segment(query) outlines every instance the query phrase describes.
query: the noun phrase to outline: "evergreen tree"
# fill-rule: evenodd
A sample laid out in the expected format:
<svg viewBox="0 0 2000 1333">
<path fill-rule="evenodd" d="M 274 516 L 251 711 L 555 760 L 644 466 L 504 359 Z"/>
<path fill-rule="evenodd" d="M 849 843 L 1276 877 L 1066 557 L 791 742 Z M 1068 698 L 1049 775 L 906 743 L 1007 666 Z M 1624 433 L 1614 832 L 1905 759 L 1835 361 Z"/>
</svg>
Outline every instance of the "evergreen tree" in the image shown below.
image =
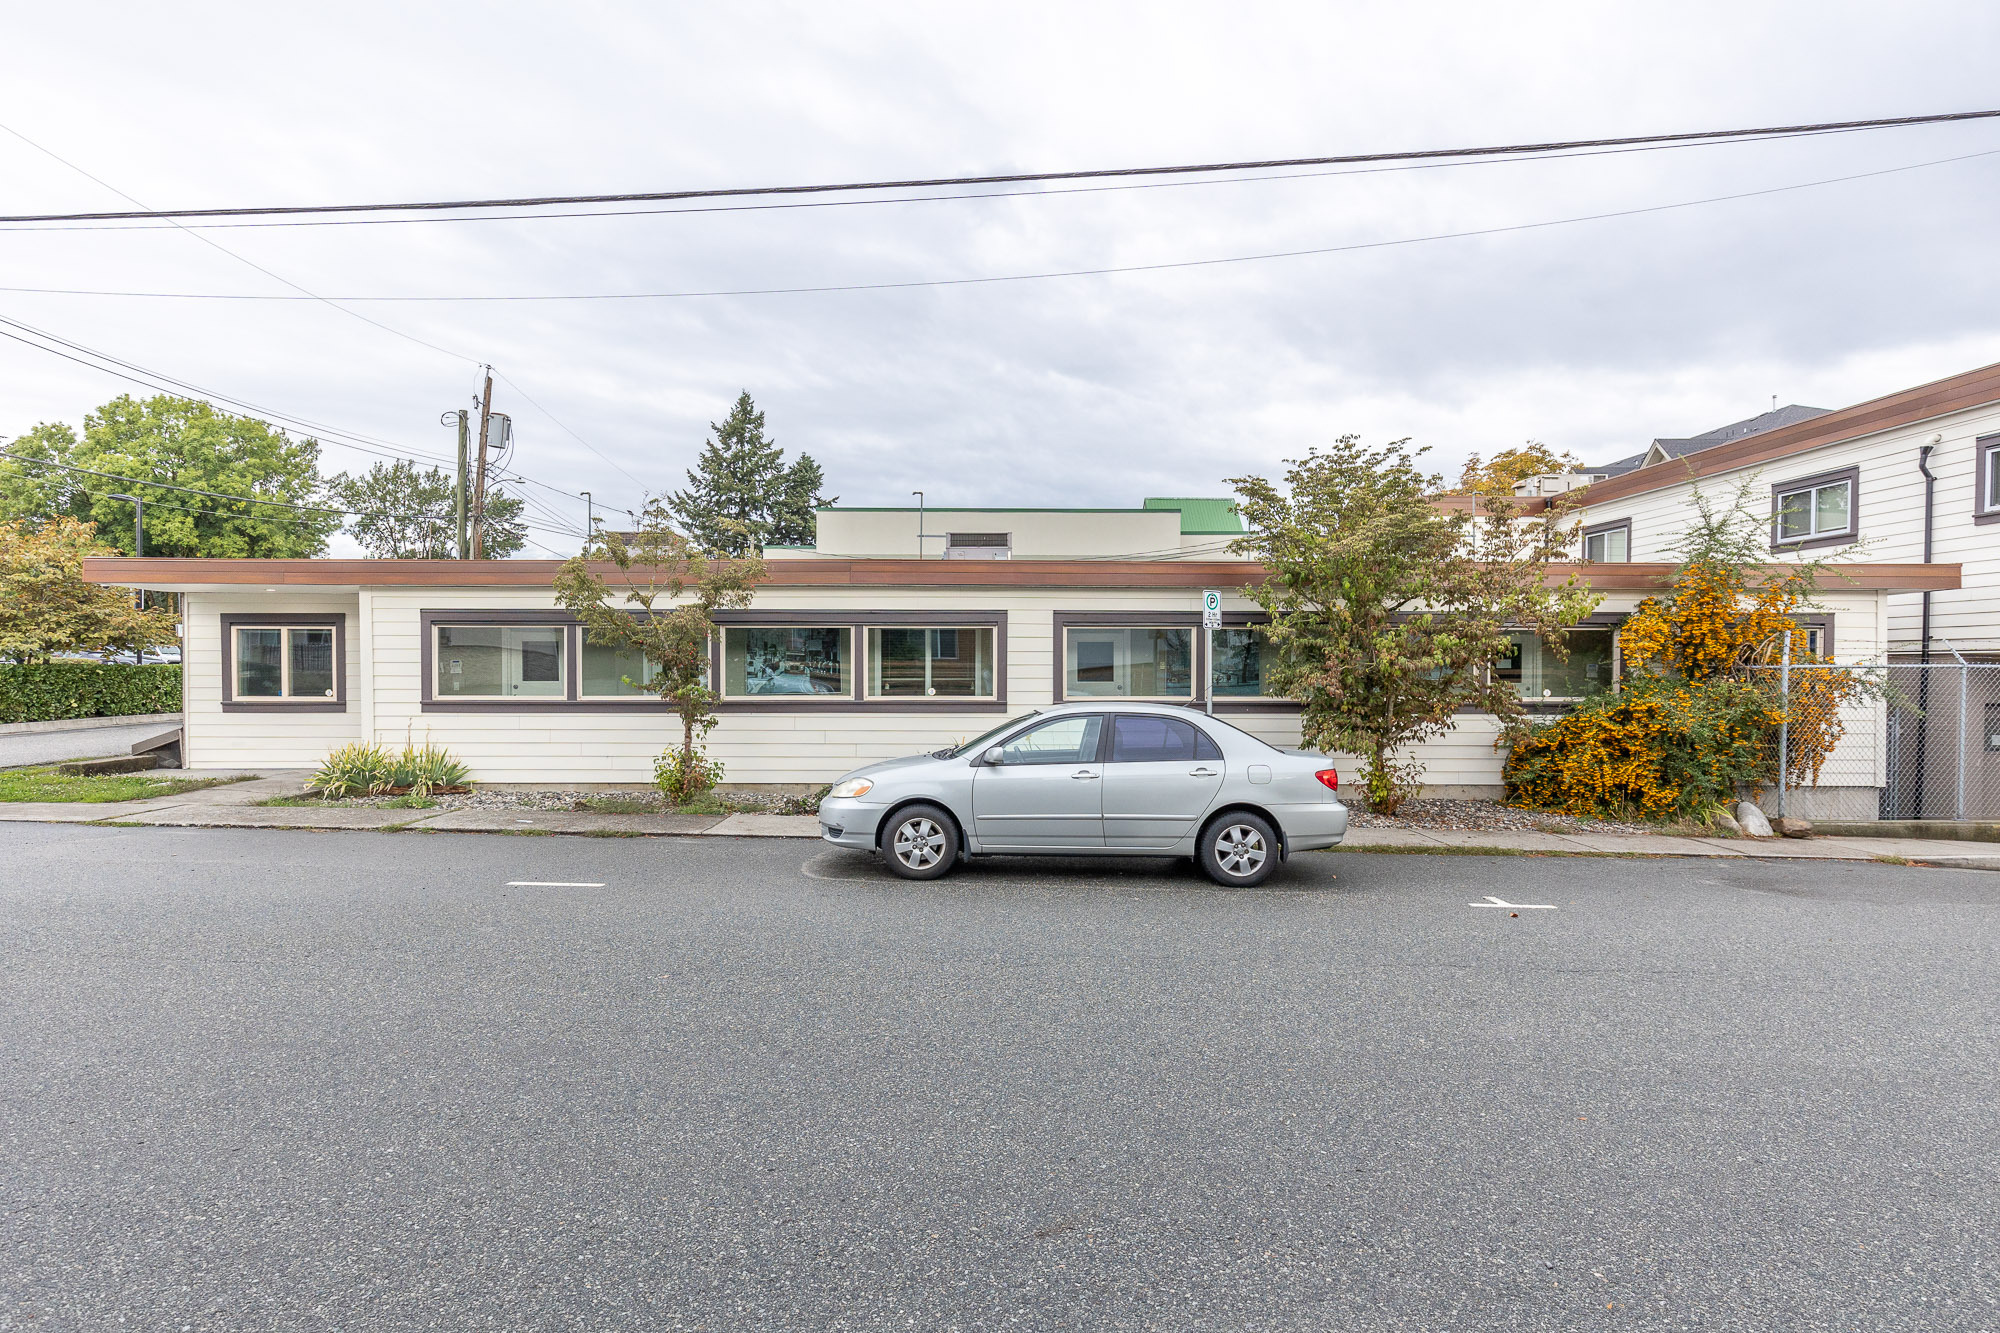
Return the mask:
<svg viewBox="0 0 2000 1333">
<path fill-rule="evenodd" d="M 765 543 L 807 544 L 814 539 L 813 508 L 829 502 L 818 494 L 824 476 L 817 462 L 805 454 L 786 467 L 782 449 L 765 435 L 765 417 L 744 390 L 723 422 L 711 424 L 711 433 L 695 466 L 687 472 L 688 487 L 669 496 L 666 507 L 673 520 L 699 551 L 741 557 L 756 555 Z"/>
</svg>

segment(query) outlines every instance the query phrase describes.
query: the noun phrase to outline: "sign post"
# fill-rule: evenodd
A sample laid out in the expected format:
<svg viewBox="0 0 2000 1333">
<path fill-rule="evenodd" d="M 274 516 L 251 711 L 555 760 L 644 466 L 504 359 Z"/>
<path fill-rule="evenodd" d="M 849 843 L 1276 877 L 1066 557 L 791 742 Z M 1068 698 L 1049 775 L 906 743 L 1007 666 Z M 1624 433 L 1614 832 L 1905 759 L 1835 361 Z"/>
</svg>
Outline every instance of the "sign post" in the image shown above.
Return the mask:
<svg viewBox="0 0 2000 1333">
<path fill-rule="evenodd" d="M 1203 666 L 1209 678 L 1203 684 L 1202 692 L 1207 713 L 1213 716 L 1213 692 L 1215 672 L 1213 658 L 1213 631 L 1221 625 L 1221 594 L 1219 590 L 1209 589 L 1202 593 L 1202 625 L 1204 632 Z"/>
</svg>

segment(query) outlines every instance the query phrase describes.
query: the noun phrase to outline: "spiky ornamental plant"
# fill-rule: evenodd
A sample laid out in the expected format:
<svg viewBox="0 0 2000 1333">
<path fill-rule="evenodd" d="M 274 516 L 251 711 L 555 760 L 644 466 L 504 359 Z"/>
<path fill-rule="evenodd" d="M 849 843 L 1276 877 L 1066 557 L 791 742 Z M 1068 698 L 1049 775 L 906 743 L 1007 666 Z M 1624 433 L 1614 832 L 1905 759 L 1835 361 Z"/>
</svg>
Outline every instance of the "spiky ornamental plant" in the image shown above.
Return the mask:
<svg viewBox="0 0 2000 1333">
<path fill-rule="evenodd" d="M 707 675 L 714 612 L 748 605 L 766 570 L 761 556 L 736 559 L 714 557 L 673 529 L 663 500 L 651 497 L 646 504 L 637 533 L 602 533 L 558 571 L 554 584 L 557 600 L 581 621 L 591 642 L 640 654 L 655 670 L 650 680 L 629 684 L 653 690 L 679 717 L 684 731 L 674 770 L 691 778 L 677 798 L 685 800 L 712 786 L 720 770 L 701 755 L 700 742 L 715 725 L 714 705 L 717 695 Z"/>
<path fill-rule="evenodd" d="M 1407 756 L 1410 746 L 1450 729 L 1461 708 L 1493 713 L 1510 735 L 1525 726 L 1525 713 L 1511 683 L 1495 679 L 1490 667 L 1511 648 L 1511 631 L 1535 632 L 1559 659 L 1567 658 L 1566 631 L 1592 610 L 1597 600 L 1572 576 L 1559 578 L 1551 567 L 1566 558 L 1574 537 L 1559 507 L 1530 522 L 1510 496 L 1481 499 L 1479 512 L 1441 510 L 1434 502 L 1440 479 L 1423 472 L 1406 440 L 1369 447 L 1352 435 L 1290 463 L 1281 486 L 1261 477 L 1231 478 L 1249 533 L 1232 547 L 1263 562 L 1267 581 L 1247 591 L 1270 615 L 1269 638 L 1275 652 L 1265 676 L 1276 692 L 1300 702 L 1303 740 L 1316 749 L 1354 754 L 1362 760 L 1362 784 L 1372 808 L 1390 814 L 1420 788 L 1421 768 Z"/>
</svg>

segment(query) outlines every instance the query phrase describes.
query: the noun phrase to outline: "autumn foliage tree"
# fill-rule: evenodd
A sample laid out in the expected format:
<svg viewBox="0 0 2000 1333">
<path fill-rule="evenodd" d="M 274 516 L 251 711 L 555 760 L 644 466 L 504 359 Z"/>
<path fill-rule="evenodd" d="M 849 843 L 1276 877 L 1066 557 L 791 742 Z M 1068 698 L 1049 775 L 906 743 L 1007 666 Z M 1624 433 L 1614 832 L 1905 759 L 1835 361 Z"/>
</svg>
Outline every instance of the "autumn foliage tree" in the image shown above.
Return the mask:
<svg viewBox="0 0 2000 1333">
<path fill-rule="evenodd" d="M 1577 460 L 1566 452 L 1558 453 L 1537 441 L 1529 441 L 1520 447 L 1500 451 L 1484 462 L 1479 454 L 1472 454 L 1462 469 L 1458 492 L 1478 495 L 1504 497 L 1513 495 L 1515 486 L 1530 477 L 1568 472 L 1577 466 Z"/>
<path fill-rule="evenodd" d="M 1434 503 L 1440 479 L 1425 473 L 1405 440 L 1370 447 L 1349 435 L 1290 464 L 1281 485 L 1260 477 L 1231 478 L 1250 534 L 1232 547 L 1263 562 L 1267 580 L 1247 591 L 1269 614 L 1266 679 L 1276 692 L 1300 702 L 1303 740 L 1316 749 L 1359 756 L 1363 786 L 1372 809 L 1390 814 L 1419 789 L 1422 770 L 1408 755 L 1414 744 L 1450 729 L 1461 708 L 1492 713 L 1510 730 L 1526 722 L 1516 689 L 1491 671 L 1521 630 L 1538 634 L 1559 660 L 1567 657 L 1566 631 L 1590 612 L 1596 600 L 1574 576 L 1558 580 L 1550 567 L 1565 559 L 1571 536 L 1555 521 L 1525 519 L 1507 495 L 1494 497 L 1476 514 L 1442 509 Z"/>
<path fill-rule="evenodd" d="M 175 617 L 169 611 L 137 609 L 131 590 L 86 581 L 81 575 L 85 556 L 116 554 L 97 540 L 91 525 L 63 515 L 34 528 L 22 522 L 0 523 L 0 658 L 15 664 L 41 663 L 63 653 L 100 652 L 138 653 L 176 640 Z"/>
<path fill-rule="evenodd" d="M 1652 818 L 1691 817 L 1772 784 L 1777 776 L 1775 733 L 1788 723 L 1791 774 L 1814 782 L 1844 732 L 1841 707 L 1876 690 L 1867 677 L 1812 654 L 1802 612 L 1809 610 L 1825 559 L 1771 566 L 1765 546 L 1767 520 L 1742 491 L 1726 507 L 1697 492 L 1690 500 L 1694 518 L 1676 553 L 1681 557 L 1667 595 L 1645 600 L 1621 628 L 1623 679 L 1619 693 L 1588 700 L 1569 715 L 1514 743 L 1505 774 L 1510 803 L 1582 814 L 1635 813 Z M 1783 691 L 1776 668 L 1788 658 L 1793 667 Z"/>
</svg>

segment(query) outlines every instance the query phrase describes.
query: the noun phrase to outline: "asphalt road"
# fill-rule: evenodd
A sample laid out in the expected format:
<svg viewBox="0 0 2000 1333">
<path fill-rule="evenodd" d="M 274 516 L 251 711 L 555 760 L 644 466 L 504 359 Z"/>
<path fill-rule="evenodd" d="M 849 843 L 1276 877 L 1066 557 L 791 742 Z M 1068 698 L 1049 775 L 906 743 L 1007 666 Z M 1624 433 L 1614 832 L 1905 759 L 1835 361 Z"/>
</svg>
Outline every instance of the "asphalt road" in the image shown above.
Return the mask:
<svg viewBox="0 0 2000 1333">
<path fill-rule="evenodd" d="M 2000 874 L 1856 865 L 1316 854 L 1258 891 L 1227 892 L 1157 863 L 998 863 L 917 887 L 884 878 L 868 860 L 798 842 L 1 826 L 0 1329 L 1563 1329 L 1990 1329 L 2000 1324 Z M 1474 908 L 1486 894 L 1557 910 Z M 602 881 L 605 887 L 509 887 L 510 881 Z"/>
</svg>

